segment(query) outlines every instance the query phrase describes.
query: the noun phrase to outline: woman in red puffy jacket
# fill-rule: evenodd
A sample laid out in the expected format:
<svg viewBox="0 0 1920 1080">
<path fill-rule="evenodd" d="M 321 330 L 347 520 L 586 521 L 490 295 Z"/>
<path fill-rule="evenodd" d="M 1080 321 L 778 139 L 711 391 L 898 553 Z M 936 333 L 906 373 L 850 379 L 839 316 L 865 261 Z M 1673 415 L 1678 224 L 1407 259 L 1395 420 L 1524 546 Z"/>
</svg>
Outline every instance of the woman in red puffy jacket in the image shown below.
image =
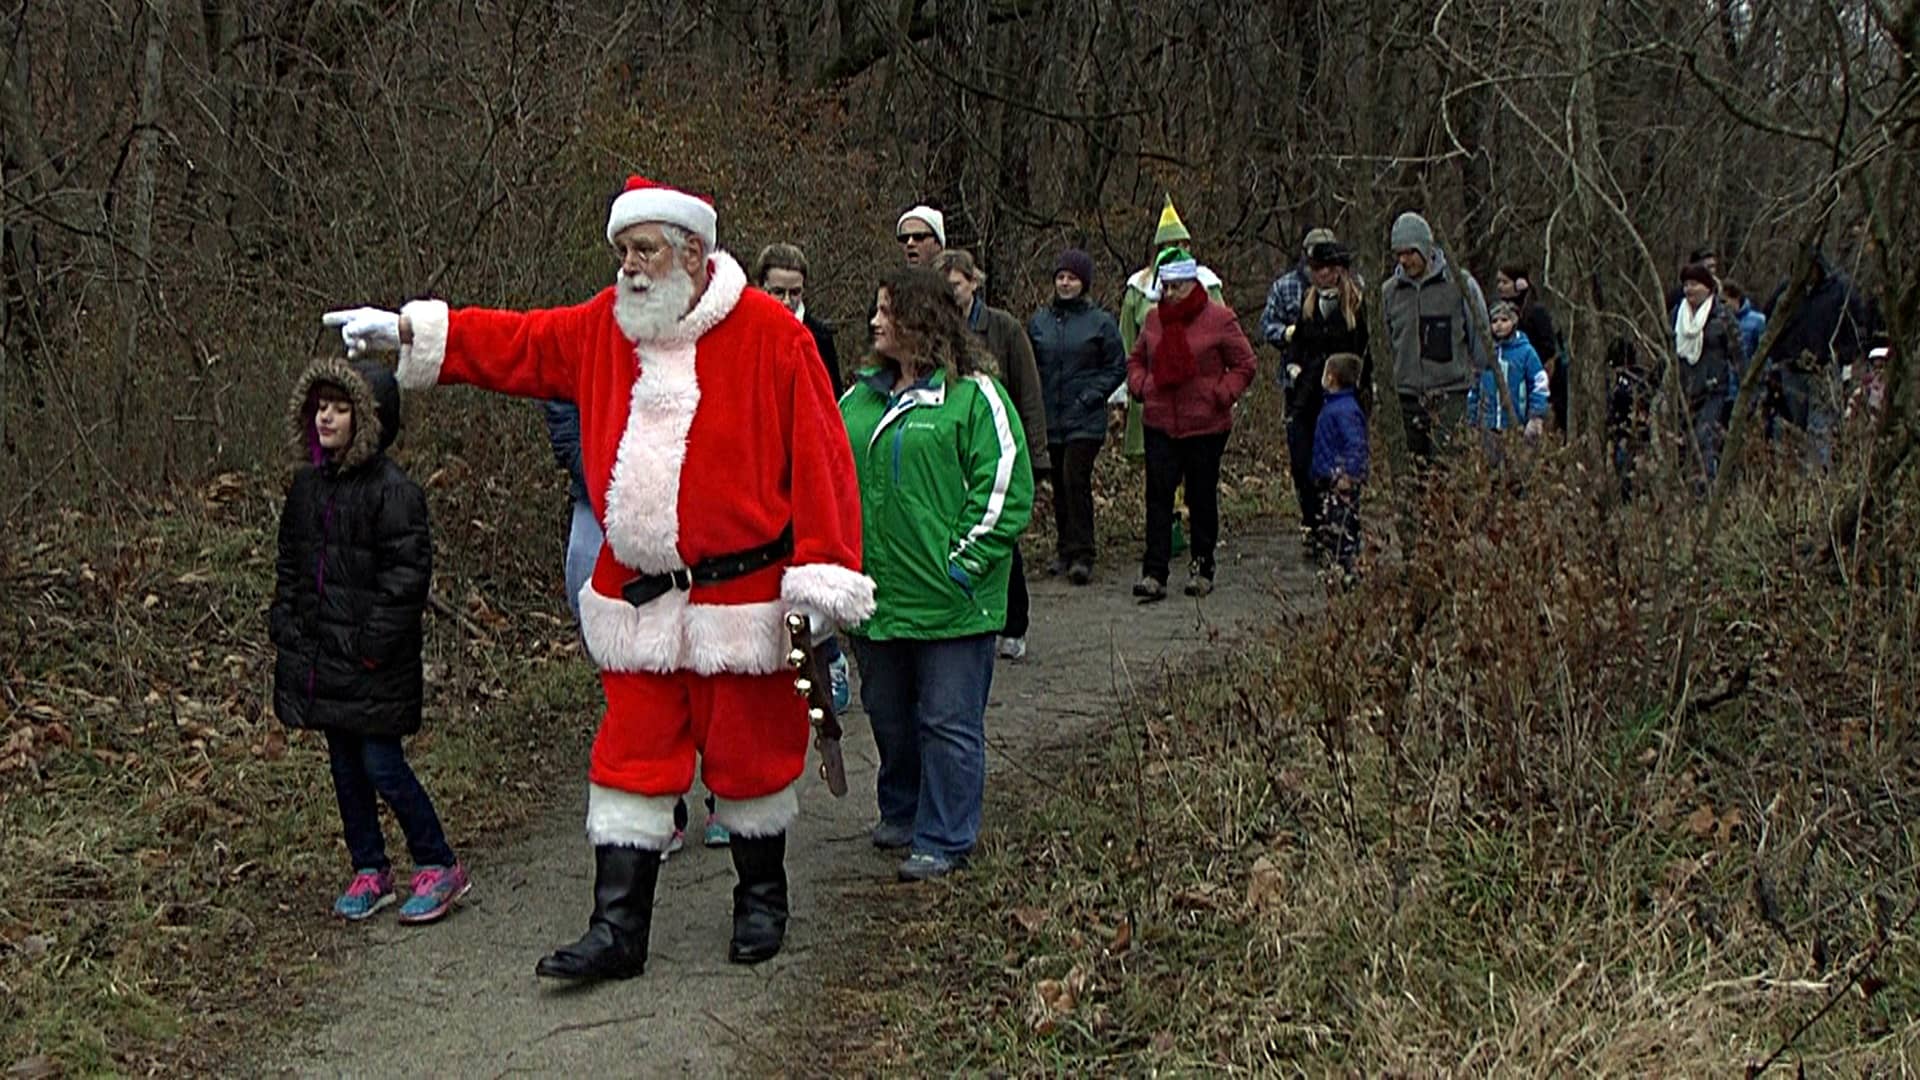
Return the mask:
<svg viewBox="0 0 1920 1080">
<path fill-rule="evenodd" d="M 1132 591 L 1143 603 L 1164 599 L 1169 569 L 1174 494 L 1184 481 L 1190 518 L 1192 559 L 1186 595 L 1203 597 L 1212 591 L 1218 526 L 1219 467 L 1230 430 L 1234 404 L 1253 382 L 1255 354 L 1231 309 L 1212 299 L 1197 285 L 1198 265 L 1190 254 L 1178 248 L 1161 253 L 1158 272 L 1161 294 L 1128 358 L 1127 391 L 1142 403 L 1146 458 L 1146 542 L 1141 578 Z"/>
</svg>

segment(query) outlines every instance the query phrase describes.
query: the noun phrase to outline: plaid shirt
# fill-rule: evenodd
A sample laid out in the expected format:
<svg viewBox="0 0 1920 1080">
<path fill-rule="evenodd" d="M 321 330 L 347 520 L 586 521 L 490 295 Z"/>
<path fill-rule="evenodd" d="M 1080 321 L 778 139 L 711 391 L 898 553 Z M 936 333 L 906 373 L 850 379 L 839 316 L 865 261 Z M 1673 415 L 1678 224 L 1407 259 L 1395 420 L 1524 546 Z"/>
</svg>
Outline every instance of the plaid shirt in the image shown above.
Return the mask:
<svg viewBox="0 0 1920 1080">
<path fill-rule="evenodd" d="M 1263 337 L 1268 343 L 1284 350 L 1286 346 L 1284 335 L 1286 327 L 1298 322 L 1301 316 L 1304 297 L 1308 282 L 1308 272 L 1304 261 L 1274 281 L 1270 288 L 1260 325 Z"/>
</svg>

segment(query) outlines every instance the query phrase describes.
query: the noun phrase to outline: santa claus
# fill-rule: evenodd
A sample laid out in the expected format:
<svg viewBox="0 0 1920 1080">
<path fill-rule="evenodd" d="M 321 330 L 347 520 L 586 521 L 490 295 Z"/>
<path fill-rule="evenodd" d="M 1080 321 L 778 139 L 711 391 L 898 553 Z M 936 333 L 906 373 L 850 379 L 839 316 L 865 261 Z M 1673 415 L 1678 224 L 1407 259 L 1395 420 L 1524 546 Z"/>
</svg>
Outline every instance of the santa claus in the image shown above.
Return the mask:
<svg viewBox="0 0 1920 1080">
<path fill-rule="evenodd" d="M 575 980 L 631 977 L 643 972 L 660 854 L 672 838 L 674 802 L 691 786 L 697 754 L 720 821 L 732 831 L 736 874 L 730 960 L 756 964 L 779 951 L 789 910 L 783 852 L 810 737 L 805 707 L 786 668 L 788 612 L 801 611 L 821 634 L 863 621 L 873 611 L 873 582 L 860 572 L 860 504 L 848 442 L 818 437 L 843 425 L 811 335 L 777 300 L 747 285 L 739 264 L 716 246 L 716 212 L 708 200 L 634 176 L 612 204 L 606 234 L 621 262 L 615 285 L 581 305 L 527 312 L 461 308 L 423 299 L 394 312 L 369 307 L 326 314 L 352 352 L 399 350 L 398 380 L 408 389 L 459 382 L 519 396 L 575 401 L 579 406 L 582 458 L 590 499 L 607 537 L 579 601 L 586 644 L 601 669 L 606 708 L 592 751 L 586 826 L 597 859 L 593 911 L 585 936 L 539 960 L 539 976 Z"/>
</svg>

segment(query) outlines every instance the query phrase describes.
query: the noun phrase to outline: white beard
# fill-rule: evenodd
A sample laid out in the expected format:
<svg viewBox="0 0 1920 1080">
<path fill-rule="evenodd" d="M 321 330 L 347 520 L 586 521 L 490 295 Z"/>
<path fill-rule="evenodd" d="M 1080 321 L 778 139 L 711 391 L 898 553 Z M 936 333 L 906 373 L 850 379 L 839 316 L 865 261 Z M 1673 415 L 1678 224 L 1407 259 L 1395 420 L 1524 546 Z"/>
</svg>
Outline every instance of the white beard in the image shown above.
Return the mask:
<svg viewBox="0 0 1920 1080">
<path fill-rule="evenodd" d="M 638 274 L 630 279 L 623 269 L 617 276 L 614 314 L 623 334 L 632 342 L 658 341 L 669 336 L 691 308 L 694 292 L 694 282 L 684 268 L 677 265 L 666 275 L 657 279 Z"/>
</svg>

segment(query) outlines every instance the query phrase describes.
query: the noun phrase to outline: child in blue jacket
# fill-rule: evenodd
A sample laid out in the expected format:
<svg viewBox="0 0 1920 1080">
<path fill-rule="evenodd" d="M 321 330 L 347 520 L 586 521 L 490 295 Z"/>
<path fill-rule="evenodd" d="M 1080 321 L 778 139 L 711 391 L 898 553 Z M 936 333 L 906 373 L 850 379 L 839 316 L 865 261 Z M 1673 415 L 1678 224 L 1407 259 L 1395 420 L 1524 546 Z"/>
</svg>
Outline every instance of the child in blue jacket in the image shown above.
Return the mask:
<svg viewBox="0 0 1920 1080">
<path fill-rule="evenodd" d="M 1360 546 L 1359 495 L 1370 467 L 1367 422 L 1354 393 L 1362 374 L 1362 358 L 1352 353 L 1338 353 L 1326 359 L 1321 381 L 1325 395 L 1315 428 L 1311 473 L 1321 501 L 1323 547 L 1350 578 Z"/>
<path fill-rule="evenodd" d="M 1497 346 L 1498 370 L 1505 378 L 1518 423 L 1514 423 L 1504 408 L 1493 367 L 1486 368 L 1469 391 L 1467 409 L 1469 425 L 1489 431 L 1502 431 L 1514 426 L 1520 426 L 1528 437 L 1537 437 L 1544 428 L 1549 408 L 1549 379 L 1540 358 L 1525 334 L 1517 329 L 1517 313 L 1510 303 L 1501 301 L 1489 309 L 1489 322 Z"/>
</svg>

